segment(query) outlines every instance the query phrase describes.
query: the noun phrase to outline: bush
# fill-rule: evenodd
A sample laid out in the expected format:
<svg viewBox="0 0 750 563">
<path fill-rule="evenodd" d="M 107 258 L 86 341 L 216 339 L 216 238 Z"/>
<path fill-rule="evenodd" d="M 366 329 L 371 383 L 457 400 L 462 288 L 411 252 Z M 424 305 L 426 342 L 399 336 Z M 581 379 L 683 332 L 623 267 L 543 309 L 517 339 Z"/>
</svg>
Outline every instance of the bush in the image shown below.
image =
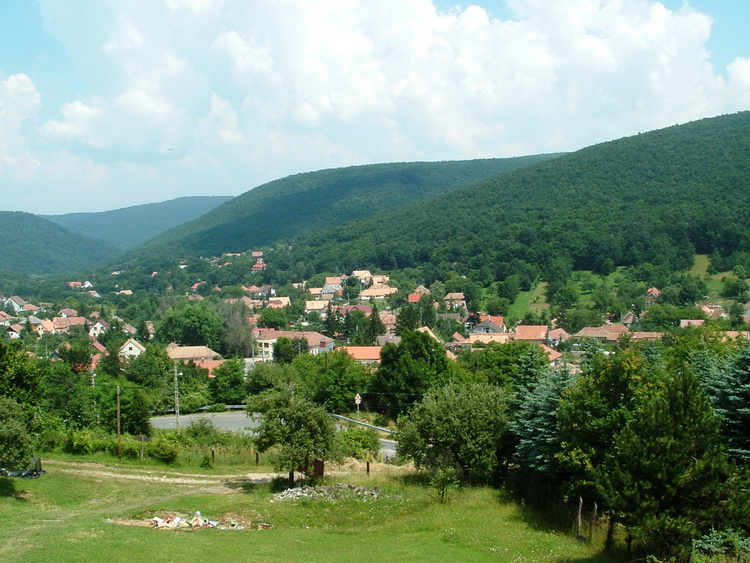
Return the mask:
<svg viewBox="0 0 750 563">
<path fill-rule="evenodd" d="M 37 447 L 40 452 L 53 452 L 62 449 L 66 444 L 68 437 L 65 432 L 57 430 L 47 430 L 40 434 L 37 439 Z"/>
<path fill-rule="evenodd" d="M 76 455 L 87 455 L 93 453 L 97 450 L 98 443 L 99 441 L 93 431 L 89 429 L 83 429 L 81 430 L 73 430 L 69 431 L 64 447 L 64 452 Z"/>
<path fill-rule="evenodd" d="M 375 430 L 359 427 L 355 427 L 343 431 L 338 434 L 342 457 L 352 458 L 369 461 L 375 458 L 379 451 L 380 446 L 378 434 Z"/>
<path fill-rule="evenodd" d="M 152 458 L 163 463 L 170 465 L 176 461 L 179 451 L 177 447 L 166 440 L 159 438 L 147 444 L 146 451 L 147 455 Z"/>
</svg>

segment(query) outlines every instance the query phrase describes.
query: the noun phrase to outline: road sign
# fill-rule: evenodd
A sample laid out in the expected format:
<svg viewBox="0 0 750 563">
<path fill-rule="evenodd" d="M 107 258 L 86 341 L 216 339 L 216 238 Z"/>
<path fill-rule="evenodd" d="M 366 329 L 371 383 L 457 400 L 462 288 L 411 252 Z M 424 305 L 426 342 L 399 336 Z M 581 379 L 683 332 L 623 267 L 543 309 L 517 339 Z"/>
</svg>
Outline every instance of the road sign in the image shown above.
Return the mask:
<svg viewBox="0 0 750 563">
<path fill-rule="evenodd" d="M 360 405 L 362 400 L 360 395 L 358 393 L 355 397 L 355 403 L 356 405 Z"/>
</svg>

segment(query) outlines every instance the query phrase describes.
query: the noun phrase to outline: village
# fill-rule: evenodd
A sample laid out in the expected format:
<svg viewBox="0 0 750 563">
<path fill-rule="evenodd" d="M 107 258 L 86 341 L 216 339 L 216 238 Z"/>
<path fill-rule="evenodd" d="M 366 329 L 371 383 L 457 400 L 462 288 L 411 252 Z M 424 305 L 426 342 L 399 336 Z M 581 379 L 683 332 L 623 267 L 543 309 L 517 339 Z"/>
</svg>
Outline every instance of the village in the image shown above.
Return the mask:
<svg viewBox="0 0 750 563">
<path fill-rule="evenodd" d="M 407 291 L 394 286 L 388 274 L 374 274 L 367 270 L 354 270 L 349 274 L 325 277 L 322 286 L 313 287 L 304 282 L 294 284 L 297 295 L 279 295 L 272 284 L 242 286 L 243 296 L 222 299 L 226 304 L 241 305 L 246 313 L 250 354 L 243 359 L 246 373 L 257 364 L 274 362 L 274 347 L 280 338 L 298 342 L 299 352 L 317 355 L 343 349 L 358 363 L 375 367 L 380 363 L 381 350 L 387 343 L 398 344 L 401 339 L 398 328 L 400 313 L 407 307 L 415 308 L 425 304 L 434 309 L 434 319 L 452 322 L 458 329 L 447 338 L 441 338 L 429 327 L 417 321 L 412 328 L 428 335 L 443 347 L 448 358 L 455 360 L 458 353 L 513 342 L 537 343 L 552 365 L 564 364 L 575 370 L 581 354 L 563 353 L 561 349 L 576 351 L 580 344 L 564 346 L 565 342 L 589 342 L 613 345 L 624 338 L 634 341 L 656 341 L 663 337 L 663 332 L 634 330 L 639 315 L 630 310 L 617 322 L 606 321 L 597 326 L 587 326 L 572 334 L 553 325 L 516 323 L 509 327 L 504 316 L 470 311 L 464 293 L 450 292 L 435 298 L 422 284 Z M 102 335 L 114 329 L 122 332 L 125 339 L 116 352 L 123 361 L 132 360 L 144 352 L 148 343 L 155 341 L 157 323 L 145 320 L 137 330 L 135 319 L 122 319 L 116 312 L 106 318 L 93 306 L 87 316 L 70 307 L 51 309 L 49 304 L 33 304 L 16 295 L 7 297 L 0 295 L 0 324 L 7 340 L 19 340 L 26 334 L 34 334 L 40 339 L 56 336 L 56 343 L 69 336 L 88 335 L 91 348 L 89 371 L 94 372 L 99 361 L 110 352 L 100 341 Z M 166 352 L 172 361 L 178 363 L 191 362 L 211 376 L 226 361 L 221 353 L 205 345 L 187 345 L 171 342 L 166 344 Z M 334 314 L 341 324 L 352 312 L 367 320 L 376 313 L 381 328 L 372 342 L 362 346 L 328 324 L 329 330 L 323 328 Z M 696 305 L 706 319 L 682 319 L 679 328 L 702 326 L 706 321 L 725 319 L 728 315 L 719 303 L 702 302 Z M 303 308 L 300 318 L 287 319 L 283 326 L 266 322 L 267 312 L 289 310 L 294 303 Z M 91 281 L 68 281 L 68 287 L 86 294 L 89 300 L 103 300 Z M 262 250 L 247 252 L 251 260 L 251 273 L 261 272 L 267 267 Z M 648 309 L 659 302 L 660 290 L 652 286 L 646 292 L 642 316 L 648 314 Z M 243 253 L 230 253 L 208 259 L 212 267 L 226 267 Z M 183 298 L 198 303 L 206 298 L 198 292 L 208 282 L 197 280 Z M 750 338 L 750 331 L 722 331 L 726 339 Z M 126 297 L 134 296 L 132 291 L 118 287 L 115 295 Z M 50 360 L 59 359 L 59 349 L 45 349 Z M 355 281 L 359 291 L 355 296 L 344 292 Z M 210 288 L 210 294 L 221 296 L 221 287 Z M 750 321 L 750 310 L 746 304 L 744 321 Z M 113 277 L 123 273 L 115 270 Z"/>
</svg>

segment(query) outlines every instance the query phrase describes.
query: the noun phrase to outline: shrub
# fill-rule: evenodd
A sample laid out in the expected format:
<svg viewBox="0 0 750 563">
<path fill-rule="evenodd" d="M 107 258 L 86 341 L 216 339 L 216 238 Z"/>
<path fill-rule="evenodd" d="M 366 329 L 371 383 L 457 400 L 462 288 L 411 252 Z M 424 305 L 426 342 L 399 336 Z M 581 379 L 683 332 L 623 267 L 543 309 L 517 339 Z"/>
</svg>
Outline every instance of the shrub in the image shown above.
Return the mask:
<svg viewBox="0 0 750 563">
<path fill-rule="evenodd" d="M 156 460 L 169 465 L 173 464 L 177 459 L 179 451 L 177 447 L 166 440 L 159 438 L 147 444 L 146 451 L 148 456 Z"/>
<path fill-rule="evenodd" d="M 342 456 L 368 461 L 372 460 L 378 455 L 380 445 L 378 435 L 375 430 L 359 427 L 355 427 L 343 431 L 339 433 L 339 440 Z"/>
<path fill-rule="evenodd" d="M 64 445 L 64 452 L 77 455 L 87 455 L 96 451 L 97 444 L 98 441 L 93 431 L 89 429 L 84 429 L 80 430 L 70 430 Z"/>
<path fill-rule="evenodd" d="M 37 447 L 40 452 L 52 452 L 61 449 L 65 446 L 67 439 L 66 433 L 58 430 L 46 430 L 39 435 L 37 439 Z"/>
</svg>

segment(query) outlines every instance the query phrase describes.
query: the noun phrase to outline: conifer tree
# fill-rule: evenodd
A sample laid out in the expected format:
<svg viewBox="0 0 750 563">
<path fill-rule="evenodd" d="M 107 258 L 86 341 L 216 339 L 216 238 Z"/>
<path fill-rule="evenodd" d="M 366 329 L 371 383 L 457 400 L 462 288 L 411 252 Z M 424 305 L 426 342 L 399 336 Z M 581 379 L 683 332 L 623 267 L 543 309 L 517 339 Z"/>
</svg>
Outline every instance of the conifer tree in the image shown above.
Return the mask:
<svg viewBox="0 0 750 563">
<path fill-rule="evenodd" d="M 627 526 L 633 537 L 653 549 L 658 556 L 684 558 L 689 552 L 692 539 L 713 527 L 722 527 L 737 508 L 737 491 L 733 490 L 737 477 L 722 447 L 719 429 L 720 420 L 711 407 L 709 400 L 694 377 L 690 373 L 682 372 L 663 379 L 661 385 L 651 387 L 646 394 L 642 395 L 631 419 L 615 437 L 613 446 L 604 463 L 595 469 L 596 484 L 607 506 L 613 510 L 617 519 Z"/>
</svg>

